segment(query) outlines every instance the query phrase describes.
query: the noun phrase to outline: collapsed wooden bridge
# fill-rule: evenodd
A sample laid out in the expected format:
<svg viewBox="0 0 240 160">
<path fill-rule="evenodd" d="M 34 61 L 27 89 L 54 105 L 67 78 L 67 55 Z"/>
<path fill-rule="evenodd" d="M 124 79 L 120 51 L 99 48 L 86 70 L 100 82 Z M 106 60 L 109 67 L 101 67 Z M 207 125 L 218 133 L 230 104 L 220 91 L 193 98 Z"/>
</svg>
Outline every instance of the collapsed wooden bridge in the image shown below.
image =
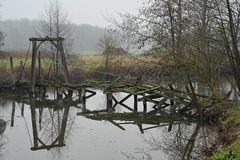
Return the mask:
<svg viewBox="0 0 240 160">
<path fill-rule="evenodd" d="M 45 95 L 48 88 L 53 88 L 57 90 L 57 94 L 61 97 L 66 96 L 72 98 L 73 92 L 83 102 L 95 95 L 97 93 L 92 89 L 99 89 L 103 91 L 107 98 L 107 108 L 114 111 L 117 106 L 121 106 L 131 112 L 138 112 L 139 108 L 138 104 L 142 101 L 143 108 L 142 112 L 146 114 L 153 115 L 161 111 L 165 110 L 171 114 L 178 113 L 183 113 L 187 116 L 191 117 L 193 116 L 191 111 L 196 110 L 196 106 L 194 106 L 194 101 L 189 95 L 183 92 L 175 90 L 172 85 L 167 86 L 153 85 L 145 85 L 137 81 L 133 83 L 128 82 L 124 81 L 124 78 L 120 76 L 113 81 L 90 81 L 82 83 L 76 84 L 71 84 L 70 82 L 68 70 L 63 44 L 64 39 L 59 37 L 60 38 L 53 38 L 47 37 L 45 38 L 32 38 L 28 39 L 32 42 L 32 54 L 30 80 L 28 81 L 21 79 L 21 71 L 19 80 L 15 81 L 15 77 L 12 84 L 7 86 L 1 86 L 1 90 L 12 90 L 19 93 L 23 94 L 27 94 L 32 97 L 37 98 Z M 55 47 L 57 52 L 56 55 L 55 77 L 54 81 L 46 80 L 40 78 L 41 73 L 40 52 L 38 52 L 39 48 L 44 42 L 48 42 Z M 114 94 L 122 92 L 127 94 L 123 99 L 117 100 Z M 133 97 L 134 102 L 134 106 L 128 107 L 124 102 Z M 62 69 L 64 79 L 64 83 L 58 79 L 60 75 L 59 69 Z M 150 108 L 148 108 L 147 103 L 151 103 L 154 105 Z M 37 72 L 37 66 L 38 68 L 39 79 L 36 78 Z M 85 109 L 85 113 L 92 113 L 86 109 Z"/>
<path fill-rule="evenodd" d="M 137 81 L 133 83 L 124 81 L 124 78 L 120 76 L 113 81 L 90 81 L 78 84 L 71 84 L 70 82 L 65 54 L 63 44 L 64 39 L 60 37 L 58 38 L 53 38 L 47 37 L 45 38 L 32 38 L 28 39 L 32 42 L 32 55 L 31 66 L 30 81 L 23 81 L 21 78 L 22 73 L 21 71 L 19 80 L 7 86 L 4 85 L 0 86 L 1 90 L 12 90 L 17 93 L 31 95 L 29 96 L 33 98 L 37 98 L 46 96 L 46 92 L 48 88 L 52 88 L 56 90 L 59 97 L 65 97 L 67 96 L 71 99 L 76 98 L 83 103 L 83 114 L 89 114 L 94 113 L 103 114 L 106 110 L 100 111 L 89 111 L 84 105 L 87 99 L 92 97 L 96 95 L 96 91 L 93 89 L 103 90 L 103 91 L 107 98 L 107 111 L 114 111 L 117 106 L 120 106 L 126 109 L 130 112 L 134 113 L 138 113 L 140 109 L 138 104 L 141 102 L 143 106 L 142 113 L 149 115 L 157 115 L 155 114 L 165 115 L 169 114 L 171 116 L 177 113 L 181 113 L 187 117 L 192 117 L 196 110 L 195 102 L 193 98 L 184 92 L 175 90 L 173 85 L 166 86 L 154 85 L 145 85 Z M 40 78 L 41 65 L 40 54 L 38 51 L 40 47 L 44 42 L 48 42 L 56 48 L 55 71 L 56 69 L 54 81 L 45 80 L 42 78 L 37 79 L 36 76 L 38 66 L 38 73 Z M 126 93 L 126 95 L 123 99 L 117 100 L 114 94 L 122 92 L 120 93 Z M 132 97 L 134 101 L 134 106 L 128 106 L 124 103 Z M 60 74 L 59 69 L 62 69 L 63 76 L 64 78 L 64 82 L 62 82 L 58 79 Z M 154 106 L 148 107 L 147 103 L 152 103 Z M 47 101 L 49 105 L 54 104 L 54 102 Z M 60 63 L 59 60 L 59 53 L 60 55 Z M 201 95 L 196 95 L 194 92 L 195 96 L 199 96 Z"/>
</svg>

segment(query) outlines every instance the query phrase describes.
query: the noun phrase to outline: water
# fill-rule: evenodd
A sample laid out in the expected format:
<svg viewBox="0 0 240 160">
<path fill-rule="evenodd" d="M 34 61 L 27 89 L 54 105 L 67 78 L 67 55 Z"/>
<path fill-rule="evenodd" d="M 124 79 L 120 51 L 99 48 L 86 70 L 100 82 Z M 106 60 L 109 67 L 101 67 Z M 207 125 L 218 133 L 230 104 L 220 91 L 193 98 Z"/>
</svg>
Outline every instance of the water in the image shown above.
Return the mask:
<svg viewBox="0 0 240 160">
<path fill-rule="evenodd" d="M 88 117 L 94 117 L 95 113 L 87 115 L 82 113 L 83 104 L 78 104 L 72 107 L 65 104 L 62 109 L 51 108 L 50 102 L 42 103 L 40 108 L 38 105 L 28 105 L 31 101 L 24 99 L 28 104 L 25 104 L 22 99 L 5 98 L 0 96 L 0 120 L 7 122 L 5 131 L 0 136 L 0 160 L 15 160 L 19 159 L 30 160 L 78 160 L 82 159 L 87 160 L 94 160 L 98 159 L 111 160 L 138 159 L 151 159 L 155 160 L 180 159 L 184 154 L 187 158 L 188 154 L 195 157 L 202 157 L 203 150 L 207 149 L 214 133 L 211 128 L 191 122 L 177 122 L 173 126 L 172 132 L 168 132 L 168 124 L 164 123 L 160 123 L 161 127 L 156 127 L 156 125 L 142 124 L 136 124 L 131 121 L 107 120 L 94 120 Z M 97 91 L 96 95 L 88 99 L 86 103 L 86 108 L 91 111 L 96 110 L 101 110 L 106 109 L 106 95 L 101 91 Z M 130 112 L 122 106 L 118 105 L 115 112 L 119 113 Z M 119 100 L 124 98 L 127 94 L 121 93 L 113 95 Z M 124 103 L 133 109 L 133 97 Z M 61 100 L 54 102 L 54 105 L 61 106 L 63 102 Z M 49 92 L 49 99 L 54 99 L 54 94 Z M 143 109 L 142 103 L 139 102 L 139 110 L 142 111 Z M 148 108 L 152 108 L 153 104 L 148 103 Z M 147 130 L 142 131 L 143 128 L 154 127 Z M 202 135 L 208 135 L 207 137 Z"/>
</svg>

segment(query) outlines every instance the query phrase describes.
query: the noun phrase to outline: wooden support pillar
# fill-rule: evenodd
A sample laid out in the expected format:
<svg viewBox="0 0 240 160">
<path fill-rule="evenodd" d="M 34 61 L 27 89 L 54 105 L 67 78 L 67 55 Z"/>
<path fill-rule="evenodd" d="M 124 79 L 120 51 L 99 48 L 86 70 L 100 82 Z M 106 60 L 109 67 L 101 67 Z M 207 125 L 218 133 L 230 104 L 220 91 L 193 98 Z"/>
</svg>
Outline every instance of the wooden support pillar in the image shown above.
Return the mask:
<svg viewBox="0 0 240 160">
<path fill-rule="evenodd" d="M 64 141 L 66 129 L 68 117 L 69 112 L 70 108 L 68 105 L 64 110 L 64 112 L 62 122 L 61 128 L 59 136 L 58 140 L 59 138 L 59 143 L 62 147 L 64 145 Z"/>
<path fill-rule="evenodd" d="M 56 91 L 57 95 L 57 99 L 60 100 L 64 99 L 63 98 L 63 93 L 61 89 L 57 89 Z"/>
<path fill-rule="evenodd" d="M 23 80 L 24 76 L 23 66 L 24 68 L 23 63 L 23 61 L 21 59 L 20 64 L 20 69 L 19 76 L 19 80 Z"/>
<path fill-rule="evenodd" d="M 86 111 L 86 88 L 82 88 L 81 98 L 82 104 L 82 112 L 85 113 Z"/>
<path fill-rule="evenodd" d="M 11 121 L 11 125 L 9 126 L 13 127 L 14 125 L 14 120 L 15 116 L 14 118 L 15 114 L 15 100 L 13 100 L 12 103 L 12 110 Z"/>
<path fill-rule="evenodd" d="M 41 81 L 42 77 L 42 76 L 41 72 L 42 70 L 41 59 L 40 50 L 38 53 L 38 77 Z"/>
<path fill-rule="evenodd" d="M 57 48 L 55 58 L 55 75 L 56 77 L 54 78 L 58 79 L 59 73 L 58 75 L 59 71 L 59 43 L 57 40 Z"/>
<path fill-rule="evenodd" d="M 113 97 L 111 96 L 113 96 L 111 92 L 107 92 L 106 94 L 107 98 L 107 109 L 108 111 L 112 111 L 113 109 Z"/>
<path fill-rule="evenodd" d="M 78 94 L 79 101 L 81 101 L 82 93 L 81 89 L 80 91 L 79 89 Z"/>
<path fill-rule="evenodd" d="M 25 108 L 24 103 L 22 103 L 21 112 L 21 116 L 24 116 L 24 106 Z"/>
<path fill-rule="evenodd" d="M 138 110 L 138 96 L 134 94 L 134 112 L 137 112 Z"/>
<path fill-rule="evenodd" d="M 64 71 L 64 75 L 65 83 L 69 83 L 69 76 L 66 60 L 63 46 L 63 42 L 61 39 L 58 43 L 58 47 L 60 51 L 61 58 L 63 70 Z"/>
<path fill-rule="evenodd" d="M 39 109 L 39 129 L 41 132 L 42 128 L 42 122 L 43 112 L 43 108 L 41 106 Z"/>
<path fill-rule="evenodd" d="M 143 112 L 146 113 L 147 111 L 147 102 L 145 98 L 145 95 L 143 95 L 143 99 L 144 97 L 143 102 Z"/>
<path fill-rule="evenodd" d="M 174 104 L 174 100 L 170 99 L 170 104 L 172 108 Z M 174 89 L 173 85 L 169 84 L 169 87 L 172 92 Z"/>
<path fill-rule="evenodd" d="M 11 72 L 10 70 L 12 79 L 12 84 L 15 85 L 15 79 L 14 70 L 13 61 L 13 57 L 9 57 L 10 64 L 10 68 Z"/>
<path fill-rule="evenodd" d="M 33 98 L 31 98 L 30 101 L 31 115 L 32 124 L 33 136 L 33 146 L 34 144 L 33 148 L 37 148 L 38 146 L 38 134 L 37 127 L 36 118 L 36 114 L 34 102 Z"/>
<path fill-rule="evenodd" d="M 37 47 L 36 49 L 37 45 L 37 43 L 38 42 L 34 41 L 32 43 L 32 57 L 31 72 L 31 80 L 30 93 L 33 94 L 34 94 L 35 90 L 36 73 L 36 67 L 37 51 Z"/>
<path fill-rule="evenodd" d="M 2 63 L 1 65 L 2 60 L 0 56 L 0 68 L 2 68 Z M 1 73 L 0 75 L 0 79 L 2 79 Z"/>
</svg>

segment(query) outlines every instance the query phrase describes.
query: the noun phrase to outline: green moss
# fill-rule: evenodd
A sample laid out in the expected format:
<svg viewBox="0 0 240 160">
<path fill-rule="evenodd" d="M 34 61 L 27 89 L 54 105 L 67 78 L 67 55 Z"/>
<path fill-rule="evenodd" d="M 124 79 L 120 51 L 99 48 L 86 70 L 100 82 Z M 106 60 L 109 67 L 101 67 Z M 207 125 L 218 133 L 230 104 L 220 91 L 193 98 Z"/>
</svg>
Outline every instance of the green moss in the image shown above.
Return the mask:
<svg viewBox="0 0 240 160">
<path fill-rule="evenodd" d="M 211 160 L 240 160 L 240 138 L 237 138 L 231 145 L 227 147 L 220 150 L 212 156 Z"/>
<path fill-rule="evenodd" d="M 228 127 L 236 126 L 240 126 L 240 109 L 238 108 L 231 110 L 228 111 L 225 117 L 223 117 L 223 124 Z"/>
<path fill-rule="evenodd" d="M 228 146 L 227 146 L 223 148 L 217 152 L 212 156 L 211 160 L 240 160 L 240 139 L 239 134 L 238 136 L 233 143 Z M 225 117 L 223 117 L 222 123 L 228 128 L 233 128 L 235 132 L 238 132 L 238 129 L 240 125 L 240 109 L 238 108 L 239 109 L 234 109 L 230 110 L 226 113 Z M 238 134 L 240 133 L 235 133 Z"/>
</svg>

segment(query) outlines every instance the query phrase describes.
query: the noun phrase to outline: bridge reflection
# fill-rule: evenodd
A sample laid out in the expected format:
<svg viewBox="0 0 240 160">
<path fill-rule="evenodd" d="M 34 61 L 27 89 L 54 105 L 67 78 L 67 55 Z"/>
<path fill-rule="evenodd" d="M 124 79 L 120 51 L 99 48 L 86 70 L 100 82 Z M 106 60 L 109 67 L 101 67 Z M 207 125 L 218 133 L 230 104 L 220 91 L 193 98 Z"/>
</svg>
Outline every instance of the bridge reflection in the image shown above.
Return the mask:
<svg viewBox="0 0 240 160">
<path fill-rule="evenodd" d="M 81 116 L 96 121 L 107 121 L 116 127 L 122 130 L 126 130 L 125 125 L 133 125 L 137 127 L 142 134 L 147 130 L 148 130 L 160 127 L 167 126 L 171 132 L 173 126 L 181 123 L 189 124 L 195 122 L 193 119 L 190 119 L 179 113 L 172 114 L 167 108 L 161 109 L 156 108 L 156 100 L 151 105 L 145 101 L 141 102 L 141 97 L 139 98 L 133 94 L 129 94 L 122 98 L 116 97 L 111 93 L 105 93 L 106 105 L 103 109 L 98 109 L 90 110 L 86 102 L 91 98 L 96 95 L 96 92 L 85 88 L 80 92 L 75 92 L 64 90 L 56 90 L 48 96 L 41 94 L 37 97 L 27 97 L 23 95 L 17 95 L 8 97 L 12 100 L 11 127 L 14 127 L 14 120 L 16 103 L 21 104 L 21 115 L 25 116 L 26 107 L 30 106 L 31 120 L 31 130 L 32 145 L 31 150 L 35 151 L 40 150 L 50 150 L 54 148 L 60 148 L 66 146 L 67 139 L 69 134 L 73 128 L 72 127 L 76 116 Z M 126 105 L 129 103 L 124 103 L 128 98 L 133 98 L 133 105 Z M 141 112 L 139 108 L 139 103 L 143 103 L 143 109 Z M 116 110 L 117 107 L 124 109 L 124 112 Z M 164 105 L 171 105 L 171 100 L 168 104 L 166 101 Z M 72 108 L 75 112 L 70 112 Z"/>
</svg>

